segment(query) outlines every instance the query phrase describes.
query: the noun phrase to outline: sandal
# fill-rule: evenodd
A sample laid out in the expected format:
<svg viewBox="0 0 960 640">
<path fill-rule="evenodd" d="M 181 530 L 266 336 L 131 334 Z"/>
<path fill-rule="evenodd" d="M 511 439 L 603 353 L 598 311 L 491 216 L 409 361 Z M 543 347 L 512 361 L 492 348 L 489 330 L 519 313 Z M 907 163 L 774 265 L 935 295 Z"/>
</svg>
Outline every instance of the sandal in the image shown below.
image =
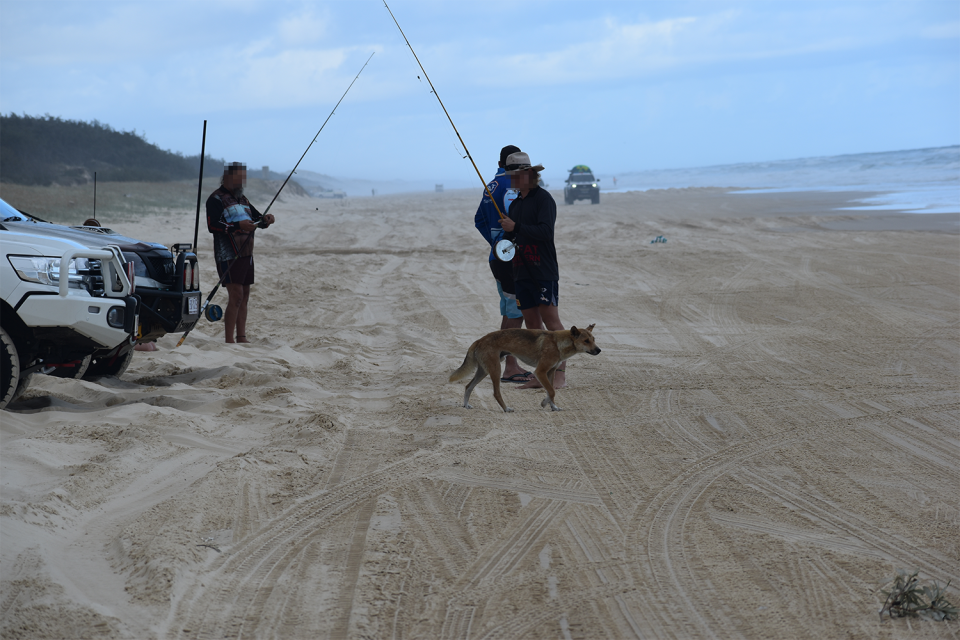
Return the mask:
<svg viewBox="0 0 960 640">
<path fill-rule="evenodd" d="M 501 380 L 503 382 L 511 382 L 520 383 L 529 381 L 530 372 L 524 372 L 522 373 L 514 374 L 508 377 L 502 377 Z"/>
</svg>

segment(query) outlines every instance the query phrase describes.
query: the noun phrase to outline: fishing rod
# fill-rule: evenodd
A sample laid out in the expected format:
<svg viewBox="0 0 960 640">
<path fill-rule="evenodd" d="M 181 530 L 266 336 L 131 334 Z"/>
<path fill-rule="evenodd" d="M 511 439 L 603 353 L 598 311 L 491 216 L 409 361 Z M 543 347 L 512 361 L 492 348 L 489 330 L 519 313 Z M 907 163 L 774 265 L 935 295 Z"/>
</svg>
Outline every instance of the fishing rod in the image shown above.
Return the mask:
<svg viewBox="0 0 960 640">
<path fill-rule="evenodd" d="M 497 204 L 485 181 L 467 148 L 449 113 L 445 107 L 429 77 L 413 48 L 399 24 L 397 20 L 387 4 L 386 0 L 383 0 L 384 4 L 399 30 L 407 45 L 417 62 L 429 84 L 433 93 L 439 102 L 466 153 L 466 157 L 469 159 L 482 183 L 485 191 L 490 198 L 501 219 L 505 219 L 506 217 Z"/>
<path fill-rule="evenodd" d="M 205 118 L 203 125 L 203 129 L 202 146 L 200 158 L 200 174 L 198 187 L 197 206 L 196 210 L 195 229 L 193 247 L 194 253 L 197 253 L 198 235 L 201 202 L 202 196 L 202 184 L 204 168 L 205 148 L 205 142 L 207 127 L 207 121 Z"/>
<path fill-rule="evenodd" d="M 338 101 L 320 128 L 317 133 L 283 183 L 265 210 L 262 215 L 266 216 L 272 206 L 314 143 L 362 72 L 369 63 L 375 52 L 373 52 Z M 221 277 L 216 285 L 207 297 L 199 313 L 203 315 L 209 304 L 223 282 L 230 270 L 228 268 Z M 248 236 L 237 252 L 239 256 L 247 244 L 253 237 L 253 232 L 249 232 Z M 178 342 L 175 348 L 181 346 L 188 335 L 196 325 L 186 331 Z"/>
<path fill-rule="evenodd" d="M 359 76 L 372 58 L 375 53 L 374 51 L 350 84 L 325 121 L 316 135 L 284 182 L 264 212 L 264 216 L 268 212 L 284 187 L 290 179 L 305 156 L 327 123 L 334 114 L 336 110 Z"/>
</svg>

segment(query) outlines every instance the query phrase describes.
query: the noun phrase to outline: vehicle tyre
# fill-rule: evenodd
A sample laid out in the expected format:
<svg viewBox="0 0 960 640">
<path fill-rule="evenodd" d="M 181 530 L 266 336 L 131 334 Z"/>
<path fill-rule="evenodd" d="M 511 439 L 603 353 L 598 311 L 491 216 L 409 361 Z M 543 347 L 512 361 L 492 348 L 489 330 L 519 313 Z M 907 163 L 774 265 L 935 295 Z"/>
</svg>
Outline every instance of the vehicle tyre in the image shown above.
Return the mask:
<svg viewBox="0 0 960 640">
<path fill-rule="evenodd" d="M 133 345 L 126 345 L 128 350 L 117 355 L 109 355 L 93 359 L 88 368 L 84 377 L 88 379 L 94 379 L 109 376 L 120 377 L 127 369 L 134 355 Z"/>
<path fill-rule="evenodd" d="M 600 198 L 599 194 L 595 194 L 591 199 L 592 204 L 599 204 L 600 200 Z"/>
<path fill-rule="evenodd" d="M 26 386 L 21 387 L 20 360 L 17 348 L 12 336 L 0 326 L 0 409 L 4 408 L 21 394 Z"/>
<path fill-rule="evenodd" d="M 84 378 L 92 361 L 92 355 L 89 355 L 84 358 L 74 367 L 58 367 L 48 374 L 54 377 L 80 379 Z"/>
</svg>

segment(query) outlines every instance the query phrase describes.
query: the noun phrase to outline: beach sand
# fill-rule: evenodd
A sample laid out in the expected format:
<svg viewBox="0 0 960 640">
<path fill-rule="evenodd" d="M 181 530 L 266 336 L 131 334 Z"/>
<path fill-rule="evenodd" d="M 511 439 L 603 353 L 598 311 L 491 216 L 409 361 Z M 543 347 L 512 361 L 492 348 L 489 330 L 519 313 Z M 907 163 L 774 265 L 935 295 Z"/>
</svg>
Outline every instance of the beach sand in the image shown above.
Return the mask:
<svg viewBox="0 0 960 640">
<path fill-rule="evenodd" d="M 90 382 L 36 376 L 24 398 L 0 415 L 2 636 L 6 638 L 900 638 L 958 638 L 958 622 L 880 620 L 881 585 L 899 569 L 918 570 L 923 580 L 953 581 L 949 598 L 957 605 L 960 575 L 960 217 L 836 210 L 864 193 L 732 194 L 716 188 L 605 194 L 601 205 L 559 205 L 560 315 L 566 326 L 594 324 L 601 355 L 572 358 L 557 413 L 540 408 L 543 391 L 503 390 L 515 413 L 503 414 L 484 380 L 463 409 L 463 385 L 446 382 L 473 340 L 499 327 L 497 297 L 484 242 L 472 225 L 479 190 L 340 200 L 288 197 L 273 207 L 279 224 L 258 235 L 247 345 L 224 345 L 221 325 L 202 321 L 179 349 L 176 334 L 162 338 L 157 352 L 138 353 L 123 378 Z M 187 207 L 104 225 L 136 237 L 169 243 L 192 240 L 194 214 Z M 207 292 L 214 281 L 210 237 L 201 227 L 202 286 Z"/>
</svg>

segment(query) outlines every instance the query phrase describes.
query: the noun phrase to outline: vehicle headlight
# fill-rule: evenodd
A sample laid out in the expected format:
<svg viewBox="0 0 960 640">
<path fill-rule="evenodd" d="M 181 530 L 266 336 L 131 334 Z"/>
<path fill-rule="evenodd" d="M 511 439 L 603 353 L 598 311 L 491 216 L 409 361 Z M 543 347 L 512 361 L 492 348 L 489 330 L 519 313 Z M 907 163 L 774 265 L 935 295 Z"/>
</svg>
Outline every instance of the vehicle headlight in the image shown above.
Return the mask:
<svg viewBox="0 0 960 640">
<path fill-rule="evenodd" d="M 60 269 L 61 259 L 57 257 L 7 256 L 21 280 L 52 286 L 59 286 Z M 84 288 L 84 278 L 77 270 L 90 270 L 90 261 L 86 258 L 76 258 L 69 261 L 68 270 L 69 288 Z"/>
<path fill-rule="evenodd" d="M 190 261 L 185 261 L 183 269 L 183 290 L 188 291 L 192 289 L 193 275 L 193 265 Z"/>
<path fill-rule="evenodd" d="M 193 263 L 193 276 L 192 281 L 194 290 L 199 290 L 200 284 L 199 263 Z"/>
<path fill-rule="evenodd" d="M 595 183 L 591 184 L 591 187 L 595 187 L 594 188 L 598 186 L 596 185 L 598 184 Z"/>
</svg>

